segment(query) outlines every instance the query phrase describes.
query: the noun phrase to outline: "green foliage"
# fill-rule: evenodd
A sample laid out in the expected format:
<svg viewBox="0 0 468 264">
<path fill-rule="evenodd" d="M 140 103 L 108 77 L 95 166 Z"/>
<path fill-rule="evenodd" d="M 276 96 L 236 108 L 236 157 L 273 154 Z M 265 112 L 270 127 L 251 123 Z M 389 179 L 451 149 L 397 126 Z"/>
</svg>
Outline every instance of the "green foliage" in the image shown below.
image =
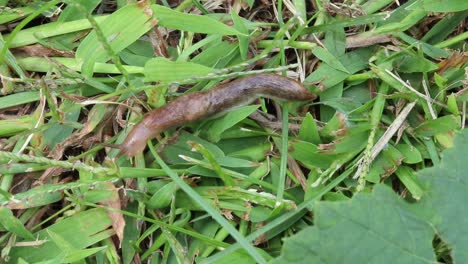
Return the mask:
<svg viewBox="0 0 468 264">
<path fill-rule="evenodd" d="M 10 262 L 15 264 L 18 258 L 20 258 L 31 263 L 37 262 L 43 260 L 54 259 L 58 262 L 65 262 L 76 261 L 103 249 L 101 248 L 85 249 L 88 247 L 111 236 L 113 232 L 108 229 L 112 224 L 105 210 L 101 209 L 92 209 L 77 214 L 67 218 L 36 233 L 34 236 L 39 243 L 34 247 L 13 247 L 10 253 Z"/>
<path fill-rule="evenodd" d="M 377 184 L 371 194 L 359 194 L 349 201 L 333 202 L 318 202 L 316 206 L 314 226 L 306 229 L 291 238 L 286 239 L 282 256 L 272 263 L 381 263 L 390 260 L 400 263 L 436 263 L 435 255 L 432 249 L 432 241 L 434 233 L 430 225 L 411 212 L 410 206 L 404 202 L 387 187 Z"/>
<path fill-rule="evenodd" d="M 95 62 L 105 62 L 114 56 L 114 53 L 117 53 L 124 49 L 137 40 L 154 26 L 154 22 L 148 11 L 136 4 L 132 4 L 120 9 L 102 21 L 98 28 L 95 29 L 83 39 L 76 52 L 76 57 L 78 61 L 83 63 L 82 70 L 85 75 L 91 76 L 93 71 Z M 96 23 L 93 20 L 89 22 Z M 108 41 L 103 43 L 103 40 Z"/>
<path fill-rule="evenodd" d="M 152 81 L 171 82 L 179 80 L 184 80 L 195 77 L 209 75 L 207 74 L 213 73 L 214 69 L 205 66 L 190 62 L 174 62 L 164 58 L 155 58 L 148 61 L 145 65 L 145 81 Z"/>
<path fill-rule="evenodd" d="M 32 240 L 34 237 L 32 233 L 24 227 L 20 220 L 15 217 L 10 209 L 1 206 L 0 211 L 0 225 L 8 231 L 13 233 L 23 238 Z"/>
<path fill-rule="evenodd" d="M 243 35 L 243 34 L 231 27 L 229 27 L 222 23 L 216 20 L 206 16 L 194 15 L 187 14 L 180 12 L 178 12 L 164 6 L 158 5 L 152 5 L 152 9 L 154 13 L 155 18 L 157 18 L 160 25 L 168 28 L 175 29 L 183 30 L 193 32 L 212 34 L 231 35 Z"/>
<path fill-rule="evenodd" d="M 390 260 L 400 263 L 437 263 L 432 242 L 436 233 L 445 242 L 452 251 L 454 263 L 463 263 L 468 261 L 468 256 L 464 250 L 468 245 L 468 240 L 459 234 L 467 232 L 464 223 L 467 212 L 463 203 L 467 198 L 467 178 L 464 172 L 466 168 L 465 160 L 461 159 L 467 151 L 468 141 L 468 131 L 464 131 L 455 138 L 455 147 L 447 150 L 443 153 L 441 162 L 436 166 L 422 170 L 418 174 L 418 178 L 422 185 L 423 191 L 421 201 L 414 204 L 407 203 L 396 195 L 389 187 L 381 184 L 375 185 L 372 193 L 364 193 L 358 194 L 349 201 L 329 202 L 316 202 L 314 226 L 308 228 L 291 237 L 286 239 L 282 255 L 272 263 L 381 263 Z"/>
<path fill-rule="evenodd" d="M 246 106 L 235 109 L 229 110 L 229 112 L 225 114 L 221 117 L 209 123 L 204 131 L 206 138 L 213 142 L 216 142 L 220 140 L 222 134 L 227 130 L 246 118 L 258 108 L 258 104 L 253 106 Z M 219 113 L 222 114 L 224 113 Z"/>
<path fill-rule="evenodd" d="M 415 4 L 411 6 L 410 5 L 410 9 L 415 9 L 413 10 L 421 9 L 426 11 L 437 12 L 455 12 L 467 10 L 468 8 L 466 1 L 460 0 L 422 0 L 415 2 Z"/>
<path fill-rule="evenodd" d="M 436 166 L 422 170 L 418 174 L 418 178 L 422 184 L 425 193 L 421 202 L 421 212 L 427 221 L 431 223 L 435 228 L 437 233 L 440 237 L 448 246 L 451 249 L 454 263 L 463 263 L 468 261 L 468 255 L 464 248 L 468 247 L 468 241 L 465 237 L 459 235 L 468 231 L 464 222 L 468 213 L 467 209 L 463 201 L 468 200 L 466 169 L 466 163 L 463 157 L 467 151 L 468 141 L 468 133 L 466 130 L 455 138 L 454 147 L 442 153 L 442 158 L 440 163 Z"/>
</svg>

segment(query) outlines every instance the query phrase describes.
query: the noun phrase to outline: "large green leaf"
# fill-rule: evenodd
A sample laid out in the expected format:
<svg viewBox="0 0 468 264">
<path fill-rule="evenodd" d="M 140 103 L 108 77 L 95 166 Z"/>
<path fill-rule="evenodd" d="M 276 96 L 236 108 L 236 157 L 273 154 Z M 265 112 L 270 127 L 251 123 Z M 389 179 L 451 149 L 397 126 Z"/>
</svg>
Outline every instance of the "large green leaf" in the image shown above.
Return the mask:
<svg viewBox="0 0 468 264">
<path fill-rule="evenodd" d="M 449 149 L 443 153 L 441 162 L 436 166 L 423 170 L 419 174 L 419 179 L 423 186 L 426 192 L 421 201 L 424 212 L 431 213 L 428 217 L 437 230 L 439 235 L 449 246 L 452 250 L 452 256 L 455 263 L 468 263 L 468 235 L 468 227 L 467 223 L 468 209 L 467 203 L 468 199 L 468 180 L 466 155 L 468 150 L 468 130 L 466 130 L 455 138 L 454 148 Z"/>
<path fill-rule="evenodd" d="M 282 254 L 274 263 L 364 263 L 399 263 L 418 264 L 437 263 L 432 246 L 434 232 L 430 225 L 425 222 L 410 210 L 410 205 L 401 200 L 391 189 L 383 185 L 377 185 L 372 193 L 362 193 L 357 195 L 349 201 L 335 202 L 318 202 L 315 213 L 316 220 L 315 225 L 304 230 L 290 238 L 286 239 Z"/>
<path fill-rule="evenodd" d="M 419 186 L 412 189 L 412 193 L 418 196 L 422 193 L 421 201 L 413 205 L 401 200 L 388 186 L 377 184 L 372 194 L 357 194 L 353 199 L 343 202 L 317 202 L 315 214 L 316 219 L 315 226 L 307 228 L 296 235 L 286 240 L 282 254 L 274 263 L 386 263 L 390 260 L 394 263 L 437 263 L 432 244 L 433 238 L 436 232 L 446 244 L 455 263 L 468 263 L 468 238 L 464 234 L 468 233 L 468 227 L 466 221 L 468 210 L 466 203 L 468 199 L 468 179 L 466 175 L 466 153 L 468 146 L 468 129 L 455 138 L 454 148 L 448 149 L 443 155 L 441 162 L 437 166 L 419 171 L 417 184 L 422 186 L 422 192 Z M 399 173 L 400 179 L 403 174 Z"/>
</svg>

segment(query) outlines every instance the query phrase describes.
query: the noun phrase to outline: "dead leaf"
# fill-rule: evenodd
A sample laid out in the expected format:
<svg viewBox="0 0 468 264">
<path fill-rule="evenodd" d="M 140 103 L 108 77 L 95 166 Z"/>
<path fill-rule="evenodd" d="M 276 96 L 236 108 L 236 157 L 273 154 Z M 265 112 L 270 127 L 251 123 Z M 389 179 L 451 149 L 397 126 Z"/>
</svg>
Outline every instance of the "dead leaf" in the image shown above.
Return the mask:
<svg viewBox="0 0 468 264">
<path fill-rule="evenodd" d="M 19 47 L 12 50 L 16 51 L 20 51 L 26 53 L 28 56 L 33 57 L 66 57 L 70 58 L 74 57 L 74 53 L 70 51 L 66 51 L 55 49 L 37 44 L 33 45 L 32 45 L 21 47 Z"/>
<path fill-rule="evenodd" d="M 439 63 L 439 70 L 436 72 L 440 75 L 444 73 L 447 69 L 455 67 L 458 67 L 468 62 L 468 52 L 464 52 L 454 51 L 451 56 L 444 60 Z"/>
<path fill-rule="evenodd" d="M 268 238 L 266 233 L 263 233 L 254 240 L 254 245 L 256 246 L 262 244 L 266 242 Z M 254 230 L 257 230 L 263 227 L 265 224 L 264 222 L 260 222 L 254 225 Z"/>
<path fill-rule="evenodd" d="M 108 210 L 108 214 L 112 221 L 112 226 L 119 240 L 119 247 L 120 249 L 121 245 L 123 239 L 123 235 L 125 224 L 125 220 L 123 216 L 120 212 Z M 105 206 L 119 210 L 121 209 L 120 196 L 119 198 L 118 190 L 112 183 L 108 182 L 103 184 L 106 186 L 104 188 L 112 192 L 112 195 L 106 200 L 100 202 L 100 204 L 105 205 Z"/>
<path fill-rule="evenodd" d="M 295 178 L 299 181 L 303 190 L 307 190 L 307 181 L 305 176 L 302 170 L 298 164 L 293 158 L 289 157 L 288 158 L 288 166 L 290 169 Z"/>
<path fill-rule="evenodd" d="M 250 202 L 246 201 L 244 203 L 245 208 L 249 209 L 249 210 L 245 212 L 242 216 L 242 219 L 246 221 L 249 221 L 250 220 L 250 216 L 252 207 L 252 204 Z"/>
<path fill-rule="evenodd" d="M 222 214 L 224 215 L 226 219 L 231 220 L 235 219 L 234 218 L 232 214 L 232 210 L 230 210 L 224 209 L 223 211 L 222 209 Z"/>
<path fill-rule="evenodd" d="M 33 185 L 34 186 L 40 186 L 44 184 L 49 181 L 52 177 L 58 176 L 67 171 L 70 171 L 70 169 L 67 169 L 59 167 L 50 167 L 45 170 L 39 178 L 39 179 L 34 182 Z"/>
</svg>

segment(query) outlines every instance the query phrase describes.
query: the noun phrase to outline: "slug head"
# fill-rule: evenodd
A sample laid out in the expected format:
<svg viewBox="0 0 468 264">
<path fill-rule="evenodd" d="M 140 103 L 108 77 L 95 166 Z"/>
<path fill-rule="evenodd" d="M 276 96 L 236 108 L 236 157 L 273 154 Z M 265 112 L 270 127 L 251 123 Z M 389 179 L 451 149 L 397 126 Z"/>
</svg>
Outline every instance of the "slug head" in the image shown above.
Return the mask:
<svg viewBox="0 0 468 264">
<path fill-rule="evenodd" d="M 119 147 L 120 151 L 119 156 L 125 155 L 129 158 L 133 157 L 138 154 L 143 152 L 149 139 L 152 138 L 153 134 L 144 124 L 140 123 L 140 124 L 136 125 L 132 130 L 127 136 L 124 141 Z"/>
</svg>

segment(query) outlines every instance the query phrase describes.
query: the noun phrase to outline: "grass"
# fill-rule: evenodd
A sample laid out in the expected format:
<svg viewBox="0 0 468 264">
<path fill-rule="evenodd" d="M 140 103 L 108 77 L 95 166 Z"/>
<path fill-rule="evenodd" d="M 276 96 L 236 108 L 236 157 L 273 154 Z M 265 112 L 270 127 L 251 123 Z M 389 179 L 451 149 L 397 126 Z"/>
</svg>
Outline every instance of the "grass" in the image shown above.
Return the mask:
<svg viewBox="0 0 468 264">
<path fill-rule="evenodd" d="M 453 239 L 452 231 L 463 227 L 444 222 L 468 214 L 463 208 L 463 164 L 453 164 L 466 149 L 464 138 L 468 57 L 466 51 L 468 5 L 462 0 L 362 1 L 351 2 L 287 0 L 270 3 L 260 1 L 205 1 L 149 1 L 132 4 L 117 0 L 115 6 L 103 1 L 1 1 L 0 75 L 2 83 L 0 99 L 0 257 L 5 263 L 37 263 L 45 260 L 55 263 L 131 263 L 137 261 L 156 263 L 295 263 L 327 261 L 331 263 L 378 263 L 375 259 L 391 260 L 398 256 L 412 263 L 465 263 L 468 259 L 456 248 L 466 248 L 466 242 Z M 118 156 L 118 150 L 107 146 L 121 143 L 143 114 L 183 94 L 212 88 L 224 80 L 265 72 L 273 72 L 297 79 L 320 98 L 310 103 L 279 102 L 263 99 L 220 116 L 168 130 L 149 143 L 146 152 L 130 160 Z M 382 240 L 351 241 L 361 228 Z M 420 248 L 404 244 L 409 238 L 418 238 Z M 446 199 L 441 193 L 446 193 L 456 207 L 437 203 Z M 393 234 L 379 228 L 378 223 L 396 229 Z M 269 119 L 258 121 L 258 112 L 266 113 Z M 364 248 L 359 256 L 351 254 L 354 248 Z M 372 252 L 373 246 L 392 250 Z M 343 256 L 326 252 L 350 252 Z M 460 183 L 444 182 L 456 177 Z"/>
</svg>

